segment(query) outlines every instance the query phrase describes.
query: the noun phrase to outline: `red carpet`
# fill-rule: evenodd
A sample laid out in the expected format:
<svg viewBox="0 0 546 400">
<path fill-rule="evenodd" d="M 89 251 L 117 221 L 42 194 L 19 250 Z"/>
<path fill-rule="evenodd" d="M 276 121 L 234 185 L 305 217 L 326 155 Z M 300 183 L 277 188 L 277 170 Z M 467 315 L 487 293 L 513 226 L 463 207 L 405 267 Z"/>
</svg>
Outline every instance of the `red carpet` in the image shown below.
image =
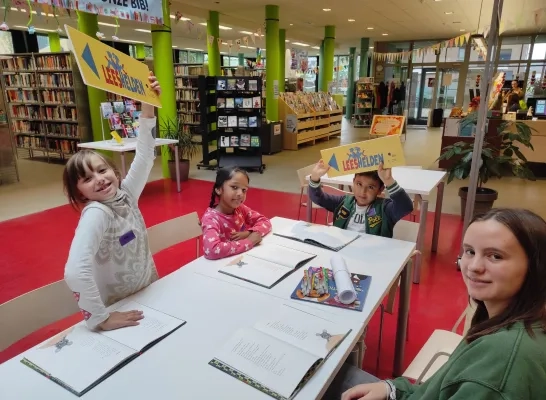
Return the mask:
<svg viewBox="0 0 546 400">
<path fill-rule="evenodd" d="M 34 289 L 63 278 L 64 266 L 79 215 L 67 205 L 0 223 L 0 304 Z M 454 264 L 459 247 L 462 224 L 459 216 L 442 215 L 438 253 L 430 255 L 430 247 L 434 214 L 430 213 L 428 218 L 425 251 L 420 284 L 412 287 L 409 329 L 409 336 L 406 348 L 405 365 L 409 364 L 434 329 L 451 329 L 467 303 L 465 287 Z M 202 215 L 210 200 L 212 182 L 191 180 L 183 184 L 181 193 L 177 193 L 173 182 L 165 180 L 148 183 L 140 200 L 140 208 L 148 226 L 194 211 Z M 251 188 L 245 203 L 269 217 L 279 216 L 289 218 L 297 218 L 299 195 Z M 166 250 L 155 257 L 160 276 L 164 276 L 193 260 L 195 256 L 195 242 L 191 241 Z M 81 316 L 77 315 L 38 331 L 0 353 L 0 364 L 79 320 Z M 380 376 L 389 376 L 392 371 L 396 316 L 386 314 L 384 326 Z M 368 347 L 364 362 L 364 369 L 374 373 L 378 339 L 379 313 L 375 314 L 369 326 L 366 342 Z M 323 222 L 326 218 L 320 210 L 316 222 Z M 302 219 L 306 213 L 302 210 Z"/>
</svg>

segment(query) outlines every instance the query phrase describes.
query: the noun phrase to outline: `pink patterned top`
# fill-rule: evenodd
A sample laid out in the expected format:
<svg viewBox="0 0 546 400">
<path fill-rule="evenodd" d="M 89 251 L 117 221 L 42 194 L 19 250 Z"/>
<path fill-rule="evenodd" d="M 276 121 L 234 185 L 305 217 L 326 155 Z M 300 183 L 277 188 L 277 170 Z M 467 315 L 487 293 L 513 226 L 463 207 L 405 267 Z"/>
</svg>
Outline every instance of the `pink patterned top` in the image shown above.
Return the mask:
<svg viewBox="0 0 546 400">
<path fill-rule="evenodd" d="M 248 239 L 230 241 L 230 235 L 234 232 L 250 231 L 257 232 L 264 236 L 271 231 L 271 224 L 268 218 L 267 218 L 243 204 L 236 208 L 233 214 L 229 215 L 224 214 L 212 208 L 207 208 L 201 220 L 203 232 L 203 249 L 205 258 L 210 259 L 218 259 L 238 254 L 249 250 L 253 247 L 253 243 Z"/>
</svg>

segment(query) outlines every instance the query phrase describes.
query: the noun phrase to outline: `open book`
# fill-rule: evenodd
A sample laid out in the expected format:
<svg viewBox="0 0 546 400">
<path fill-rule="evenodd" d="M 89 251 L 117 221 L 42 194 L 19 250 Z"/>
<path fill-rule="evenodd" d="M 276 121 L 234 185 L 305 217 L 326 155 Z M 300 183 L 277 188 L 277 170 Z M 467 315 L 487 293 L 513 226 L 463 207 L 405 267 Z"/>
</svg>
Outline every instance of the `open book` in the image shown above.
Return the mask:
<svg viewBox="0 0 546 400">
<path fill-rule="evenodd" d="M 114 311 L 123 311 L 138 310 L 143 311 L 144 317 L 138 326 L 128 327 L 110 331 L 91 331 L 83 322 L 76 325 L 30 350 L 21 362 L 55 382 L 76 395 L 81 396 L 112 374 L 124 365 L 184 324 L 184 321 L 137 303 L 132 300 Z"/>
<path fill-rule="evenodd" d="M 316 257 L 316 255 L 274 244 L 262 244 L 249 251 L 232 259 L 229 263 L 220 269 L 219 272 L 268 288 L 272 287 L 289 274 L 310 260 Z"/>
<path fill-rule="evenodd" d="M 299 221 L 287 229 L 277 232 L 273 234 L 283 237 L 296 240 L 335 251 L 339 251 L 350 243 L 357 239 L 360 235 L 359 233 L 342 229 L 332 226 L 327 226 L 308 223 L 303 221 Z"/>
<path fill-rule="evenodd" d="M 352 330 L 343 328 L 336 324 L 313 315 L 284 305 L 278 314 L 258 322 L 251 328 L 242 328 L 232 336 L 209 364 L 251 386 L 279 400 L 293 398 L 319 367 L 332 353 Z"/>
</svg>

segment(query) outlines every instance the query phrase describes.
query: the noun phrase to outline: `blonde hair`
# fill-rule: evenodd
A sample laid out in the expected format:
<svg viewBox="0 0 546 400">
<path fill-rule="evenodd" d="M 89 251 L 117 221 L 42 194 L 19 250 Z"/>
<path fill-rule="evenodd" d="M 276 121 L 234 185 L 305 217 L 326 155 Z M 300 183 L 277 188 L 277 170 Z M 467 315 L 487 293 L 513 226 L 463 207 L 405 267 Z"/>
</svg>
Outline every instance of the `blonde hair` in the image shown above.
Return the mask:
<svg viewBox="0 0 546 400">
<path fill-rule="evenodd" d="M 92 156 L 96 156 L 102 159 L 107 166 L 114 171 L 114 172 L 120 183 L 121 181 L 121 175 L 118 169 L 110 159 L 97 152 L 90 150 L 80 150 L 69 159 L 65 166 L 63 173 L 63 181 L 64 191 L 68 198 L 70 205 L 75 209 L 79 211 L 87 200 L 83 198 L 77 187 L 79 179 L 84 178 L 87 170 L 93 170 L 91 162 Z"/>
</svg>

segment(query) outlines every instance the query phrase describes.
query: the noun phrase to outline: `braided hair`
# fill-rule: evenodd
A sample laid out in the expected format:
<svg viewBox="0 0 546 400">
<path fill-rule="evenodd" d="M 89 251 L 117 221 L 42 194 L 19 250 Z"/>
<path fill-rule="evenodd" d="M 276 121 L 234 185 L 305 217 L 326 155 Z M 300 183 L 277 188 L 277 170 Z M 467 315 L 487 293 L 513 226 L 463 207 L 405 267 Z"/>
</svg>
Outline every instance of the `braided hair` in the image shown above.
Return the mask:
<svg viewBox="0 0 546 400">
<path fill-rule="evenodd" d="M 216 205 L 216 197 L 218 197 L 216 190 L 221 188 L 225 182 L 233 178 L 236 173 L 240 173 L 244 174 L 247 178 L 250 183 L 250 180 L 248 174 L 245 170 L 238 167 L 231 167 L 227 168 L 222 168 L 217 171 L 216 179 L 213 187 L 211 195 L 211 199 L 209 205 L 210 208 L 214 208 Z"/>
</svg>

